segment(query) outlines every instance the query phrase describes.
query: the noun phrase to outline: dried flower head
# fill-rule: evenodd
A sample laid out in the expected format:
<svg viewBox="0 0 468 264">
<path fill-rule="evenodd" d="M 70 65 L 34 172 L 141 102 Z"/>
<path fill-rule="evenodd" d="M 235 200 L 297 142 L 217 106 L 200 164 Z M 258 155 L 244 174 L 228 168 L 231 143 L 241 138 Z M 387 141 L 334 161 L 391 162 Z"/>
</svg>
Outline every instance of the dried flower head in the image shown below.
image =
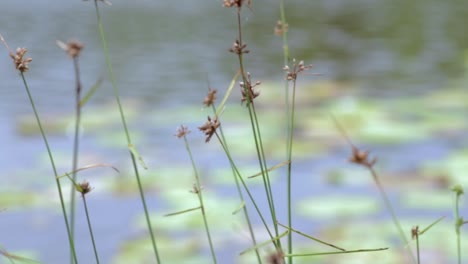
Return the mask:
<svg viewBox="0 0 468 264">
<path fill-rule="evenodd" d="M 182 125 L 181 126 L 177 128 L 175 136 L 179 138 L 185 137 L 185 136 L 191 132 L 186 126 Z"/>
<path fill-rule="evenodd" d="M 411 230 L 411 235 L 412 239 L 417 239 L 419 235 L 419 226 L 414 226 Z"/>
<path fill-rule="evenodd" d="M 233 47 L 229 49 L 229 51 L 238 55 L 242 54 L 246 54 L 250 52 L 247 48 L 246 50 L 247 44 L 241 44 L 239 40 L 237 40 L 233 43 Z"/>
<path fill-rule="evenodd" d="M 84 45 L 80 42 L 76 40 L 72 40 L 70 41 L 66 44 L 61 41 L 57 40 L 56 42 L 58 46 L 62 49 L 67 52 L 67 53 L 71 58 L 75 58 L 79 56 L 81 51 L 84 47 Z"/>
<path fill-rule="evenodd" d="M 29 64 L 32 60 L 32 58 L 24 58 L 24 56 L 27 52 L 27 48 L 17 48 L 15 52 L 14 54 L 1 34 L 0 35 L 0 40 L 5 46 L 9 52 L 10 57 L 12 58 L 15 65 L 15 68 L 21 72 L 22 73 L 27 72 L 29 69 Z"/>
<path fill-rule="evenodd" d="M 266 260 L 268 264 L 284 264 L 284 255 L 282 251 L 280 250 L 277 251 L 268 255 L 266 259 Z"/>
<path fill-rule="evenodd" d="M 94 0 L 96 1 L 100 1 L 108 5 L 109 6 L 113 5 L 112 4 L 112 3 L 106 0 Z M 84 0 L 82 1 L 86 1 L 88 0 Z"/>
<path fill-rule="evenodd" d="M 189 191 L 192 193 L 197 194 L 204 188 L 202 187 L 198 188 L 197 185 L 198 184 L 193 183 L 192 190 Z"/>
<path fill-rule="evenodd" d="M 217 97 L 216 96 L 217 90 L 215 89 L 209 89 L 208 93 L 203 102 L 204 105 L 208 107 L 212 105 L 215 101 Z"/>
<path fill-rule="evenodd" d="M 461 185 L 457 184 L 458 185 L 453 186 L 451 190 L 453 191 L 459 196 L 463 195 L 464 193 L 463 187 Z"/>
<path fill-rule="evenodd" d="M 77 191 L 79 192 L 83 195 L 84 195 L 90 192 L 92 189 L 89 183 L 90 182 L 85 181 L 81 183 L 76 186 L 75 186 Z"/>
<path fill-rule="evenodd" d="M 198 129 L 201 131 L 206 135 L 206 139 L 205 142 L 209 142 L 211 138 L 216 131 L 216 130 L 220 125 L 220 123 L 217 117 L 216 117 L 213 121 L 209 115 L 207 119 L 207 121 Z"/>
<path fill-rule="evenodd" d="M 283 34 L 284 33 L 288 31 L 289 27 L 289 25 L 287 23 L 283 25 L 282 21 L 280 20 L 278 20 L 275 26 L 274 30 L 274 34 L 278 36 L 282 36 Z"/>
<path fill-rule="evenodd" d="M 242 82 L 240 82 L 241 91 L 242 97 L 241 102 L 247 101 L 247 105 L 252 102 L 253 102 L 253 98 L 254 99 L 260 95 L 260 92 L 254 90 L 254 86 L 255 87 L 261 84 L 261 82 L 260 81 L 256 81 L 253 85 L 251 81 L 251 76 L 249 72 L 247 72 L 247 76 L 246 83 Z"/>
<path fill-rule="evenodd" d="M 236 7 L 241 8 L 244 3 L 247 2 L 247 6 L 250 6 L 251 4 L 251 0 L 246 0 L 248 1 L 242 0 L 223 0 L 223 7 Z"/>
<path fill-rule="evenodd" d="M 24 58 L 25 53 L 26 55 L 27 49 L 25 48 L 17 48 L 16 50 L 16 54 L 10 53 L 10 57 L 13 59 L 16 69 L 23 73 L 23 72 L 27 72 L 29 69 L 29 64 L 32 60 L 32 58 Z"/>
<path fill-rule="evenodd" d="M 349 160 L 354 163 L 358 164 L 363 165 L 370 168 L 374 166 L 377 160 L 376 158 L 370 159 L 369 158 L 369 153 L 370 152 L 361 150 L 354 146 L 352 146 L 352 154 Z"/>
<path fill-rule="evenodd" d="M 288 65 L 284 66 L 283 71 L 284 69 L 287 73 L 286 80 L 290 81 L 294 81 L 297 79 L 297 75 L 312 68 L 314 66 L 312 65 L 304 65 L 304 61 L 301 61 L 298 63 L 297 64 L 295 59 L 293 59 L 293 64 L 292 71 Z"/>
</svg>

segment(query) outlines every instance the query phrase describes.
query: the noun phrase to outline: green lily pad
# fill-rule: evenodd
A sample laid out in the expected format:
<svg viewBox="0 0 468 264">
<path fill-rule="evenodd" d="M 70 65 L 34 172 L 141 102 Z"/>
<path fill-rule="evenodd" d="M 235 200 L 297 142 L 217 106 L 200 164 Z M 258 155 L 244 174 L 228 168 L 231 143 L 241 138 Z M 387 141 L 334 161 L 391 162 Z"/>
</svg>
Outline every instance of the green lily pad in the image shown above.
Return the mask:
<svg viewBox="0 0 468 264">
<path fill-rule="evenodd" d="M 409 208 L 418 209 L 423 209 L 442 210 L 453 207 L 453 195 L 450 191 L 424 190 L 419 191 L 417 190 L 412 190 L 401 195 L 400 200 L 402 201 L 403 205 Z"/>
<path fill-rule="evenodd" d="M 170 263 L 182 263 L 195 264 L 210 263 L 210 257 L 199 254 L 201 248 L 199 238 L 195 237 L 183 240 L 177 239 L 172 240 L 158 235 L 157 240 L 157 244 L 160 257 L 162 261 Z M 155 257 L 151 242 L 149 239 L 141 239 L 126 241 L 120 248 L 119 252 L 115 257 L 112 262 L 117 264 L 122 263 L 155 263 Z"/>
<path fill-rule="evenodd" d="M 297 207 L 297 212 L 302 215 L 316 219 L 321 219 L 323 220 L 332 218 L 337 219 L 341 217 L 355 217 L 378 212 L 380 209 L 380 204 L 378 200 L 372 197 L 364 196 L 328 195 L 330 196 L 313 197 L 300 201 Z"/>
</svg>

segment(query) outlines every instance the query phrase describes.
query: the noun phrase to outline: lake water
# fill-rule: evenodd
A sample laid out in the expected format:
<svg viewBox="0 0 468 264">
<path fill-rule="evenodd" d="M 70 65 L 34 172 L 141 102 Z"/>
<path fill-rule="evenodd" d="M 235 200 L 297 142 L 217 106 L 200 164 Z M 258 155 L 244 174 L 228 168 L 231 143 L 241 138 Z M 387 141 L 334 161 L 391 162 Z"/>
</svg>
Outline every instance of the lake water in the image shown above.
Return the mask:
<svg viewBox="0 0 468 264">
<path fill-rule="evenodd" d="M 468 21 L 468 4 L 464 1 L 345 0 L 295 1 L 286 4 L 291 57 L 314 64 L 313 72 L 321 75 L 301 77 L 300 82 L 310 89 L 302 92 L 298 126 L 297 162 L 295 166 L 297 203 L 300 209 L 311 195 L 317 201 L 327 202 L 327 196 L 364 194 L 380 202 L 369 175 L 346 163 L 348 149 L 327 115 L 331 112 L 341 114 L 338 118 L 355 117 L 363 111 L 369 114 L 368 128 L 353 128 L 353 120 L 347 123 L 351 133 L 379 156 L 379 169 L 388 171 L 391 196 L 406 219 L 424 219 L 423 223 L 408 222 L 407 226 L 428 224 L 442 214 L 447 215 L 446 225 L 451 226 L 452 203 L 445 203 L 452 195 L 437 188 L 434 195 L 443 197 L 439 207 L 413 210 L 400 200 L 416 200 L 409 188 L 435 189 L 426 178 L 407 176 L 431 170 L 427 165 L 457 155 L 467 147 L 465 141 L 467 105 L 463 103 L 463 93 L 438 92 L 452 87 L 454 81 L 463 80 L 468 36 L 464 26 Z M 161 215 L 190 207 L 191 201 L 183 203 L 193 182 L 187 154 L 183 142 L 173 136 L 178 125 L 187 124 L 192 129 L 191 144 L 202 175 L 206 175 L 205 189 L 213 208 L 224 208 L 228 213 L 212 215 L 213 222 L 223 219 L 238 206 L 231 178 L 225 176 L 228 164 L 216 142 L 206 145 L 196 127 L 201 125 L 210 112 L 201 105 L 208 87 L 216 87 L 222 96 L 238 67 L 236 57 L 228 51 L 236 37 L 236 11 L 222 7 L 222 1 L 114 1 L 112 6 L 100 6 L 112 62 L 134 141 L 151 169 L 143 172 L 154 220 L 163 227 L 156 228 L 166 239 L 181 242 L 162 244 L 166 251 L 181 250 L 184 256 L 203 255 L 208 249 L 196 243 L 205 238 L 199 229 L 184 226 L 197 225 L 184 218 L 171 226 Z M 79 174 L 96 188 L 88 198 L 103 263 L 123 263 L 125 254 L 146 237 L 129 161 L 105 64 L 92 1 L 35 1 L 20 0 L 3 2 L 0 12 L 0 32 L 11 47 L 24 46 L 33 60 L 26 76 L 49 135 L 60 173 L 69 172 L 71 165 L 74 89 L 72 61 L 55 44 L 56 40 L 78 39 L 86 45 L 80 60 L 82 82 L 86 91 L 99 77 L 104 79 L 102 86 L 83 110 L 83 129 L 80 165 L 101 162 L 113 164 L 122 171 L 118 175 L 108 168 Z M 14 69 L 6 48 L 0 54 L 0 140 L 1 194 L 0 245 L 13 252 L 22 252 L 45 263 L 63 263 L 68 260 L 65 232 L 57 203 L 49 198 L 57 195 L 44 147 L 31 116 L 31 110 L 21 81 Z M 280 96 L 283 79 L 282 41 L 272 33 L 279 15 L 278 2 L 253 1 L 251 10 L 244 10 L 241 22 L 250 52 L 245 59 L 254 80 L 264 81 L 262 93 L 267 99 L 259 104 L 264 111 L 266 136 L 272 165 L 283 160 L 278 153 L 284 146 L 277 140 L 283 136 L 276 107 L 282 105 Z M 248 239 L 241 235 L 232 235 L 232 230 L 245 230 L 234 221 L 229 227 L 213 224 L 224 263 L 237 263 L 237 252 L 248 247 Z M 245 136 L 249 131 L 236 87 L 226 115 L 226 130 L 233 138 Z M 329 222 L 342 226 L 323 209 L 314 209 L 311 216 L 306 213 L 297 217 L 297 228 L 316 232 L 330 228 Z M 358 137 L 394 127 L 380 116 L 403 124 L 394 144 Z M 83 263 L 93 262 L 85 221 L 77 223 L 78 246 Z M 246 173 L 255 173 L 255 155 L 241 149 L 252 144 L 233 140 L 232 145 L 238 145 L 239 163 L 247 168 Z M 362 217 L 345 214 L 349 221 L 382 223 L 389 216 L 382 210 L 368 212 L 364 203 Z M 460 173 L 465 155 L 453 165 L 438 171 Z M 444 257 L 454 252 L 438 252 L 432 244 L 426 256 Z M 276 175 L 275 192 L 283 192 L 282 172 Z M 262 186 L 252 182 L 257 198 L 262 201 Z M 318 94 L 309 87 L 311 82 L 322 84 Z M 346 172 L 361 174 L 360 179 L 350 180 Z M 424 102 L 422 113 L 416 111 L 418 99 Z M 428 118 L 423 129 L 416 125 L 421 118 Z M 310 120 L 325 121 L 324 130 Z M 282 213 L 286 203 L 279 197 L 278 205 Z M 435 118 L 447 120 L 435 129 Z M 310 222 L 325 229 L 310 228 Z M 412 129 L 416 135 L 407 135 Z"/>
</svg>

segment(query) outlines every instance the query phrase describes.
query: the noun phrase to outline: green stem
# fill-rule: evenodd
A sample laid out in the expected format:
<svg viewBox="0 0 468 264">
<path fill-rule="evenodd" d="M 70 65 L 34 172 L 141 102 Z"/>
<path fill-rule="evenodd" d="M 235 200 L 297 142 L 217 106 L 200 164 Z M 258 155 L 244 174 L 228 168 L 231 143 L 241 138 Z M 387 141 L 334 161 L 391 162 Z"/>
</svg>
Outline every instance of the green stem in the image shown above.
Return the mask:
<svg viewBox="0 0 468 264">
<path fill-rule="evenodd" d="M 82 194 L 83 202 L 85 210 L 86 217 L 87 219 L 88 227 L 90 234 L 93 246 L 96 262 L 97 264 L 101 263 L 99 261 L 98 253 L 96 245 L 95 240 L 93 233 L 92 227 L 88 210 L 86 199 L 84 194 Z"/>
<path fill-rule="evenodd" d="M 288 73 L 285 73 L 285 83 L 284 85 L 285 95 L 286 125 L 286 130 L 287 138 L 286 142 L 287 160 L 289 161 L 287 173 L 287 197 L 288 223 L 288 227 L 291 228 L 292 226 L 292 209 L 291 186 L 291 177 L 292 155 L 292 143 L 294 123 L 295 94 L 295 80 L 294 83 L 291 115 L 290 113 L 289 84 L 286 77 Z M 289 50 L 287 34 L 287 24 L 284 4 L 284 0 L 280 0 L 280 15 L 282 27 L 283 56 L 283 64 L 288 65 L 289 54 Z M 288 254 L 292 254 L 293 252 L 292 234 L 291 231 L 288 235 Z M 292 256 L 288 256 L 288 263 L 292 264 L 293 260 Z"/>
<path fill-rule="evenodd" d="M 249 113 L 253 135 L 255 143 L 258 161 L 262 175 L 263 181 L 271 216 L 275 231 L 275 236 L 278 236 L 278 228 L 276 214 L 275 209 L 269 176 L 267 168 L 265 156 L 257 117 L 254 105 L 253 98 L 251 98 L 249 85 L 251 85 L 246 75 L 245 69 L 243 63 L 242 50 L 238 55 L 240 70 L 244 85 L 244 89 L 246 96 L 246 103 Z M 243 45 L 242 37 L 241 18 L 240 13 L 241 9 L 238 7 L 237 17 L 238 31 L 238 35 L 239 45 Z M 281 241 L 277 241 L 275 244 L 275 248 L 281 248 Z"/>
<path fill-rule="evenodd" d="M 76 210 L 75 206 L 76 202 L 75 200 L 76 196 L 75 191 L 74 184 L 76 181 L 76 173 L 78 165 L 79 141 L 79 133 L 80 133 L 79 129 L 81 121 L 81 108 L 80 104 L 81 98 L 81 87 L 79 66 L 77 56 L 73 60 L 75 72 L 75 107 L 76 116 L 75 119 L 74 142 L 73 147 L 72 175 L 73 181 L 71 182 L 70 199 L 70 223 L 71 233 L 72 239 L 74 239 L 75 227 L 75 214 Z M 71 254 L 69 258 L 72 258 Z"/>
<path fill-rule="evenodd" d="M 248 212 L 246 206 L 243 206 L 243 211 L 245 219 L 247 223 L 250 235 L 254 246 L 257 244 L 255 236 Z M 234 164 L 230 163 L 231 168 L 232 170 L 233 176 L 236 186 L 237 192 L 239 196 L 241 204 L 242 203 L 244 203 L 244 198 L 241 189 L 240 185 L 239 180 L 236 176 L 236 169 Z M 222 141 L 223 141 L 226 146 L 226 150 L 229 151 L 228 145 L 223 131 L 222 125 L 220 125 L 219 128 L 220 133 Z M 258 263 L 262 264 L 262 259 L 258 250 L 259 249 L 255 249 L 255 251 Z M 212 104 L 212 109 L 213 113 L 216 113 L 216 108 L 214 104 Z"/>
<path fill-rule="evenodd" d="M 289 87 L 288 79 L 285 78 L 285 98 L 286 120 L 287 120 L 286 124 L 287 138 L 286 142 L 287 156 L 287 160 L 289 161 L 287 173 L 287 198 L 288 202 L 287 206 L 288 214 L 288 227 L 291 228 L 292 226 L 292 210 L 291 187 L 291 177 L 292 155 L 292 143 L 294 122 L 295 88 L 295 80 L 294 83 L 292 106 L 292 113 L 290 114 Z M 287 32 L 286 24 L 287 26 L 284 4 L 284 0 L 280 0 L 280 14 L 282 26 L 283 54 L 283 64 L 286 65 L 288 64 L 289 52 Z M 293 252 L 292 234 L 291 231 L 288 235 L 288 254 L 292 254 Z M 292 264 L 293 260 L 292 256 L 288 256 L 288 263 Z M 288 75 L 285 73 L 285 77 Z"/>
<path fill-rule="evenodd" d="M 207 236 L 210 248 L 212 259 L 215 264 L 217 263 L 216 255 L 214 249 L 209 229 L 208 222 L 206 216 L 205 208 L 202 195 L 202 188 L 201 186 L 197 168 L 193 158 L 193 156 L 189 146 L 188 141 L 185 135 L 183 136 L 186 148 L 190 158 L 195 177 L 197 190 L 196 189 L 196 193 L 198 197 L 203 218 L 205 229 Z"/>
<path fill-rule="evenodd" d="M 459 192 L 458 191 L 456 195 L 455 206 L 455 223 L 457 242 L 457 256 L 458 264 L 462 264 L 461 259 L 462 259 L 461 254 L 461 234 L 460 229 L 463 224 L 463 223 L 460 217 L 459 210 L 459 201 L 461 193 Z"/>
<path fill-rule="evenodd" d="M 417 263 L 420 264 L 420 257 L 419 242 L 419 235 L 416 235 L 416 242 L 417 258 Z"/>
<path fill-rule="evenodd" d="M 375 182 L 377 186 L 388 211 L 390 212 L 393 222 L 397 229 L 401 239 L 403 241 L 404 245 L 408 245 L 409 243 L 398 219 L 391 203 L 379 179 L 378 175 L 374 169 L 373 166 L 366 166 L 370 171 Z M 415 257 L 410 247 L 409 246 L 405 247 L 407 248 L 408 253 L 412 259 L 413 263 L 417 262 L 416 261 Z"/>
<path fill-rule="evenodd" d="M 106 63 L 109 73 L 115 97 L 118 107 L 123 127 L 127 141 L 128 146 L 132 146 L 129 130 L 128 130 L 122 105 L 120 99 L 118 90 L 117 85 L 113 71 L 112 65 L 110 62 L 110 58 L 107 46 L 107 42 L 105 36 L 98 6 L 98 0 L 94 0 L 95 6 L 97 21 L 101 38 L 101 40 L 105 56 Z M 142 203 L 149 233 L 150 235 L 153 249 L 157 263 L 161 263 L 159 253 L 157 249 L 156 241 L 152 230 L 152 226 L 147 206 L 146 201 L 141 182 L 136 160 L 135 156 L 130 150 L 130 154 L 136 178 L 140 196 Z"/>
<path fill-rule="evenodd" d="M 50 161 L 55 177 L 56 184 L 59 195 L 61 205 L 62 213 L 65 223 L 70 247 L 73 258 L 73 262 L 76 264 L 78 263 L 75 248 L 73 239 L 66 211 L 61 185 L 58 175 L 54 160 L 52 154 L 48 141 L 41 123 L 36 107 L 26 80 L 24 75 L 21 71 L 21 75 L 28 97 L 31 105 L 42 137 L 45 144 Z"/>
<path fill-rule="evenodd" d="M 271 232 L 260 210 L 251 193 L 247 186 L 238 169 L 234 162 L 230 153 L 228 149 L 222 141 L 217 132 L 215 132 L 215 134 L 223 149 L 226 154 L 229 161 L 232 167 L 234 168 L 236 175 L 240 181 L 242 185 L 259 216 L 265 228 L 271 239 L 274 237 Z"/>
</svg>

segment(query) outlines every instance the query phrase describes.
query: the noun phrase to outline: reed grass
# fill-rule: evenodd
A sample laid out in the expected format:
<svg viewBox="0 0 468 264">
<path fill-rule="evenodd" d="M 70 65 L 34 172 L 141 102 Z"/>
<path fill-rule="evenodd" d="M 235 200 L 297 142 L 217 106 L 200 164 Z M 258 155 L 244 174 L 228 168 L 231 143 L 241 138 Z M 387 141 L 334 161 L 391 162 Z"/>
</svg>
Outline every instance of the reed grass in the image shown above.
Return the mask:
<svg viewBox="0 0 468 264">
<path fill-rule="evenodd" d="M 455 226 L 456 240 L 457 250 L 456 248 L 457 254 L 457 258 L 458 264 L 462 264 L 462 260 L 461 239 L 461 227 L 466 223 L 460 215 L 460 207 L 459 209 L 460 198 L 464 193 L 463 187 L 460 185 L 455 185 L 452 189 L 453 192 L 455 192 L 455 208 L 454 208 Z"/>
<path fill-rule="evenodd" d="M 161 261 L 160 254 L 157 247 L 157 242 L 155 238 L 145 196 L 143 189 L 139 171 L 137 163 L 137 158 L 135 154 L 135 149 L 131 139 L 130 133 L 127 124 L 122 104 L 120 98 L 119 92 L 110 57 L 108 49 L 108 45 L 106 39 L 99 9 L 98 0 L 94 0 L 95 12 L 96 10 L 97 25 L 101 39 L 102 46 L 109 75 L 113 89 L 114 95 L 116 101 L 127 143 L 137 184 L 140 196 L 140 198 L 143 208 L 148 231 L 151 239 L 154 255 L 157 263 L 162 263 Z"/>
<path fill-rule="evenodd" d="M 30 58 L 26 58 L 24 57 L 27 51 L 27 48 L 18 48 L 14 54 L 3 37 L 0 33 L 0 40 L 6 47 L 9 52 L 10 57 L 12 58 L 16 68 L 19 72 L 31 106 L 43 141 L 45 145 L 49 159 L 55 178 L 56 185 L 59 196 L 62 212 L 63 218 L 66 226 L 70 249 L 72 253 L 74 263 L 78 263 L 73 239 L 67 214 L 60 181 L 58 177 L 57 169 L 55 163 L 50 146 L 49 145 L 45 131 L 44 131 L 40 117 L 36 108 L 35 102 L 32 95 L 25 77 L 25 73 L 29 70 L 29 63 L 33 60 Z"/>
<path fill-rule="evenodd" d="M 284 0 L 279 1 L 280 17 L 277 26 L 277 33 L 282 36 L 284 73 L 284 111 L 286 118 L 285 129 L 286 161 L 269 168 L 260 126 L 260 113 L 256 107 L 256 98 L 260 95 L 255 88 L 262 83 L 258 81 L 253 82 L 243 57 L 250 53 L 243 35 L 244 29 L 241 22 L 241 14 L 246 8 L 250 8 L 251 0 L 224 0 L 224 7 L 234 7 L 236 11 L 235 23 L 237 27 L 236 38 L 230 51 L 237 57 L 238 71 L 220 105 L 215 106 L 216 90 L 210 89 L 204 103 L 206 107 L 211 107 L 213 117 L 208 116 L 208 120 L 199 128 L 206 136 L 205 141 L 209 142 L 212 137 L 216 138 L 227 158 L 231 168 L 240 203 L 250 235 L 252 246 L 239 254 L 255 251 L 257 263 L 263 263 L 260 248 L 273 246 L 276 250 L 265 259 L 268 264 L 283 263 L 286 259 L 289 264 L 293 263 L 295 258 L 315 256 L 374 252 L 387 250 L 387 247 L 347 249 L 293 228 L 293 192 L 292 188 L 293 144 L 296 115 L 296 83 L 298 75 L 312 67 L 294 59 L 290 60 L 287 31 L 288 27 Z M 256 161 L 263 184 L 263 190 L 268 206 L 268 212 L 264 212 L 244 179 L 252 177 L 244 177 L 232 154 L 221 124 L 222 113 L 237 79 L 241 88 L 241 103 L 245 105 L 252 136 L 249 140 L 254 141 Z M 98 29 L 109 74 L 135 176 L 156 263 L 162 263 L 146 201 L 137 161 L 142 159 L 132 142 L 111 61 L 98 4 L 105 1 L 94 0 Z M 24 74 L 28 69 L 28 65 L 31 60 L 23 57 L 27 50 L 20 49 L 14 54 L 0 35 L 2 41 L 8 48 L 22 79 L 53 169 L 68 237 L 72 263 L 79 264 L 74 244 L 75 226 L 76 196 L 74 192 L 70 195 L 69 216 L 64 202 L 60 180 L 62 176 L 58 176 L 52 152 Z M 368 152 L 358 149 L 347 136 L 343 127 L 334 119 L 335 123 L 351 147 L 352 153 L 350 161 L 363 166 L 369 171 L 396 228 L 414 263 L 420 263 L 420 236 L 441 220 L 437 220 L 422 231 L 416 226 L 412 231 L 412 236 L 416 243 L 416 259 L 413 254 L 406 236 L 379 176 L 374 167 L 377 159 L 370 159 Z M 71 180 L 72 184 L 81 195 L 96 262 L 100 264 L 99 253 L 96 243 L 87 203 L 85 195 L 91 190 L 88 182 L 77 184 L 77 172 L 84 168 L 78 168 L 80 126 L 81 122 L 81 109 L 83 102 L 78 57 L 73 57 L 75 77 L 75 121 L 72 166 L 72 172 L 65 175 Z M 188 129 L 182 125 L 176 135 L 184 140 L 184 144 L 190 159 L 195 181 L 192 192 L 197 195 L 199 206 L 166 215 L 171 216 L 201 210 L 204 227 L 213 263 L 218 263 L 215 249 L 216 245 L 212 239 L 209 222 L 207 218 L 200 176 L 187 137 Z M 273 193 L 269 172 L 283 165 L 287 166 L 286 175 L 286 215 L 278 216 L 275 200 L 285 198 L 277 193 Z M 333 248 L 333 251 L 312 252 L 306 253 L 294 251 L 293 233 L 320 244 Z M 460 185 L 452 189 L 456 193 L 455 206 L 455 229 L 457 237 L 457 252 L 458 264 L 462 263 L 460 228 L 467 223 L 460 215 L 459 201 L 463 191 Z M 249 215 L 249 206 L 253 207 L 269 237 L 266 241 L 258 243 Z M 16 256 L 0 249 L 0 254 L 8 258 L 13 262 Z M 281 240 L 287 238 L 287 250 L 284 250 Z M 287 218 L 287 224 L 281 224 L 278 218 Z M 248 198 L 248 204 L 244 199 L 244 191 Z M 287 229 L 280 233 L 279 228 Z M 268 213 L 270 219 L 265 218 Z M 85 100 L 90 99 L 85 95 Z"/>
<path fill-rule="evenodd" d="M 200 209 L 202 214 L 205 230 L 209 244 L 211 254 L 213 263 L 217 263 L 216 253 L 215 252 L 213 243 L 206 214 L 206 210 L 203 199 L 203 192 L 197 167 L 195 162 L 193 156 L 189 143 L 187 139 L 187 134 L 190 132 L 187 127 L 181 125 L 180 129 L 179 127 L 176 137 L 183 138 L 185 146 L 191 162 L 194 175 L 195 179 L 195 183 L 192 192 L 196 194 L 199 200 L 200 205 Z"/>
</svg>

